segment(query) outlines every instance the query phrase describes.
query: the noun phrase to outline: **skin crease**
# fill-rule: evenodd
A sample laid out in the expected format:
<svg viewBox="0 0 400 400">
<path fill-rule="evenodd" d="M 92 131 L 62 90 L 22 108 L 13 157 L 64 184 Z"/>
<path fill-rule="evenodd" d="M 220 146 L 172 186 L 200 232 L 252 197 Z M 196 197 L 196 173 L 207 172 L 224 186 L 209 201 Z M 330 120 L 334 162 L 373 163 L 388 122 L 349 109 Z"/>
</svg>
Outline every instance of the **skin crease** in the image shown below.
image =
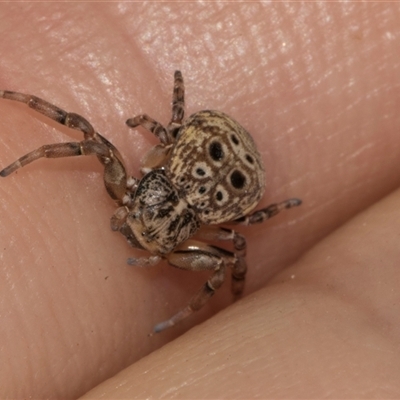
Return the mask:
<svg viewBox="0 0 400 400">
<path fill-rule="evenodd" d="M 7 4 L 0 8 L 1 33 L 0 88 L 35 94 L 69 111 L 80 113 L 122 152 L 129 172 L 137 175 L 141 157 L 157 140 L 143 130 L 128 130 L 123 121 L 144 111 L 164 124 L 169 123 L 173 70 L 182 69 L 186 86 L 187 116 L 206 107 L 223 111 L 239 121 L 252 134 L 262 154 L 267 172 L 267 190 L 260 207 L 291 197 L 302 198 L 302 207 L 285 212 L 265 224 L 241 229 L 247 235 L 249 272 L 244 299 L 207 319 L 230 304 L 229 279 L 204 310 L 175 328 L 149 338 L 152 327 L 183 307 L 209 275 L 183 272 L 164 264 L 148 269 L 136 269 L 125 264 L 127 257 L 144 255 L 128 247 L 122 236 L 109 230 L 109 218 L 115 209 L 102 184 L 102 168 L 95 158 L 41 160 L 0 181 L 0 224 L 2 269 L 0 315 L 1 398 L 75 398 L 98 385 L 86 397 L 124 398 L 383 397 L 399 397 L 399 258 L 400 193 L 399 144 L 399 10 L 397 5 L 367 3 L 277 4 L 146 4 L 113 3 L 55 4 Z M 4 166 L 44 143 L 82 140 L 80 134 L 48 121 L 22 105 L 0 99 L 0 166 Z M 185 335 L 178 336 L 208 318 Z"/>
</svg>

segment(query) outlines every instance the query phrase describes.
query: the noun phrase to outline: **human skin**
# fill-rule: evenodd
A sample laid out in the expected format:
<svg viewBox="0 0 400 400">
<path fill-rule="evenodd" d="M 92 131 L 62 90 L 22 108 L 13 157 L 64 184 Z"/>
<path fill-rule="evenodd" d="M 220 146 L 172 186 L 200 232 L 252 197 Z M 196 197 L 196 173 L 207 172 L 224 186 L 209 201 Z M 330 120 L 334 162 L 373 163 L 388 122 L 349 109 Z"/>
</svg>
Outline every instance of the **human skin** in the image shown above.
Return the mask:
<svg viewBox="0 0 400 400">
<path fill-rule="evenodd" d="M 187 115 L 206 107 L 224 111 L 240 122 L 255 137 L 267 170 L 267 191 L 259 207 L 291 197 L 300 197 L 304 204 L 261 225 L 240 229 L 247 236 L 249 269 L 244 299 L 232 305 L 228 281 L 201 312 L 171 330 L 149 337 L 152 327 L 184 306 L 209 275 L 176 270 L 164 263 L 148 270 L 126 266 L 126 258 L 144 255 L 128 246 L 122 235 L 110 231 L 109 218 L 116 208 L 103 187 L 101 166 L 94 157 L 37 161 L 0 182 L 2 265 L 0 316 L 1 397 L 75 398 L 98 385 L 87 397 L 125 398 L 377 397 L 399 397 L 399 246 L 400 193 L 395 191 L 400 181 L 398 52 L 400 37 L 399 6 L 373 3 L 241 4 L 131 4 L 127 3 L 41 4 L 4 4 L 0 10 L 1 31 L 0 88 L 34 94 L 85 117 L 123 153 L 129 172 L 137 176 L 142 154 L 158 141 L 144 130 L 130 130 L 123 124 L 127 118 L 145 112 L 161 122 L 168 123 L 174 69 L 181 69 L 185 78 Z M 4 166 L 42 144 L 81 140 L 80 134 L 49 121 L 20 104 L 0 100 L 0 166 Z"/>
</svg>

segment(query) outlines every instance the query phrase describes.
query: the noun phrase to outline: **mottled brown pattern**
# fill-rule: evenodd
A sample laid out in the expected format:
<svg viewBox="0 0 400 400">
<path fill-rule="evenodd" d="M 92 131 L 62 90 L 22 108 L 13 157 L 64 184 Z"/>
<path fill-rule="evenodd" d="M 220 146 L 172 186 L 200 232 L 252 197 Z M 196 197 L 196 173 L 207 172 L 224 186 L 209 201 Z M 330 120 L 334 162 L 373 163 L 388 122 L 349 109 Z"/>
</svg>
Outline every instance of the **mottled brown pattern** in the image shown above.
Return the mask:
<svg viewBox="0 0 400 400">
<path fill-rule="evenodd" d="M 133 201 L 129 215 L 127 219 L 127 223 L 134 235 L 142 246 L 152 253 L 163 256 L 173 251 L 177 244 L 184 242 L 196 232 L 200 225 L 194 209 L 189 206 L 185 200 L 179 197 L 178 192 L 170 183 L 163 170 L 159 169 L 146 174 L 140 182 Z"/>
<path fill-rule="evenodd" d="M 246 130 L 230 117 L 220 111 L 205 110 L 194 114 L 183 124 L 180 130 L 167 167 L 167 174 L 173 184 L 193 207 L 197 211 L 199 219 L 204 223 L 222 223 L 239 218 L 248 213 L 257 205 L 263 194 L 265 186 L 265 172 L 261 158 L 253 140 Z M 236 186 L 233 178 L 238 175 L 242 176 L 244 185 Z M 206 172 L 198 175 L 198 170 Z"/>
</svg>

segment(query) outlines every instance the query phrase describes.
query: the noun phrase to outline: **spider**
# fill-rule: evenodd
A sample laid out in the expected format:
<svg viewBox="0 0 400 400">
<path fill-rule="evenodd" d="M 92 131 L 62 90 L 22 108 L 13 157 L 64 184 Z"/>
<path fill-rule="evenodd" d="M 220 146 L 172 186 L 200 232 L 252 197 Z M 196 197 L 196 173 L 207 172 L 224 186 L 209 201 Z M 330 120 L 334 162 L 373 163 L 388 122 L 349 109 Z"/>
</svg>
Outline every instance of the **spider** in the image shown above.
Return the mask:
<svg viewBox="0 0 400 400">
<path fill-rule="evenodd" d="M 249 225 L 263 222 L 285 209 L 301 205 L 301 200 L 294 198 L 252 212 L 263 195 L 265 186 L 265 171 L 260 155 L 252 138 L 242 126 L 227 115 L 219 111 L 205 110 L 195 113 L 184 121 L 184 84 L 181 72 L 175 70 L 171 122 L 165 127 L 145 114 L 127 120 L 126 124 L 132 128 L 141 126 L 155 135 L 160 143 L 152 148 L 144 158 L 141 169 L 142 178 L 128 177 L 121 154 L 108 140 L 98 133 L 86 119 L 77 114 L 67 112 L 38 97 L 11 91 L 0 91 L 1 98 L 24 103 L 34 110 L 59 123 L 83 133 L 84 140 L 77 142 L 47 144 L 21 157 L 0 172 L 0 176 L 5 177 L 20 168 L 38 159 L 94 155 L 104 167 L 104 185 L 109 195 L 116 203 L 118 207 L 111 218 L 111 229 L 121 233 L 132 247 L 147 251 L 151 255 L 141 258 L 128 258 L 130 265 L 151 266 L 165 258 L 171 266 L 192 271 L 210 270 L 212 275 L 186 306 L 170 318 L 154 326 L 154 332 L 160 332 L 176 324 L 204 306 L 223 282 L 227 268 L 231 269 L 233 296 L 238 298 L 243 290 L 247 268 L 245 259 L 246 251 L 246 241 L 244 236 L 232 229 L 221 227 L 221 223 Z M 233 253 L 202 241 L 232 241 L 234 249 Z"/>
</svg>

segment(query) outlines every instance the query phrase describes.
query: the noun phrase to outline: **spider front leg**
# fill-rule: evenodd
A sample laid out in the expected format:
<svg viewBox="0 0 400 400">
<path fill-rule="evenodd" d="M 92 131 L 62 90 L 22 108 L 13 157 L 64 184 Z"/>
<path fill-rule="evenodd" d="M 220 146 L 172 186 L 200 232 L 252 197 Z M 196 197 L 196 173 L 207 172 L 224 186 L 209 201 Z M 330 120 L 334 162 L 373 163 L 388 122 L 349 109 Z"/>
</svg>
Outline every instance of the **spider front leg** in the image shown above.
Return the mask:
<svg viewBox="0 0 400 400">
<path fill-rule="evenodd" d="M 107 191 L 112 198 L 122 205 L 127 185 L 127 179 L 124 165 L 122 157 L 116 148 L 107 140 L 94 130 L 91 124 L 83 117 L 77 114 L 68 112 L 44 100 L 34 96 L 17 92 L 7 91 L 0 91 L 0 98 L 21 102 L 27 105 L 34 110 L 57 122 L 62 125 L 82 132 L 84 136 L 84 140 L 80 142 L 59 143 L 55 144 L 45 145 L 23 156 L 1 171 L 0 176 L 5 177 L 20 168 L 40 158 L 55 158 L 85 155 L 95 155 L 105 167 L 104 176 L 104 183 Z"/>
<path fill-rule="evenodd" d="M 232 266 L 237 262 L 234 254 L 222 249 L 192 240 L 188 240 L 174 251 L 166 256 L 167 260 L 171 265 L 179 268 L 193 271 L 214 270 L 211 276 L 196 295 L 192 297 L 188 305 L 169 319 L 154 326 L 154 332 L 158 333 L 176 324 L 189 316 L 194 312 L 200 310 L 214 294 L 216 290 L 220 288 L 225 278 L 225 271 L 227 266 Z"/>
<path fill-rule="evenodd" d="M 84 138 L 96 140 L 96 133 L 92 126 L 88 121 L 78 114 L 66 112 L 66 111 L 42 99 L 35 96 L 18 92 L 8 91 L 0 91 L 0 98 L 21 102 L 34 110 L 59 123 L 73 129 L 79 130 L 84 134 Z"/>
<path fill-rule="evenodd" d="M 21 157 L 0 172 L 0 176 L 5 177 L 9 175 L 13 172 L 22 167 L 40 158 L 55 158 L 85 155 L 96 155 L 106 157 L 109 153 L 106 147 L 94 141 L 84 141 L 80 142 L 75 142 L 59 143 L 41 146 L 41 147 Z"/>
</svg>

